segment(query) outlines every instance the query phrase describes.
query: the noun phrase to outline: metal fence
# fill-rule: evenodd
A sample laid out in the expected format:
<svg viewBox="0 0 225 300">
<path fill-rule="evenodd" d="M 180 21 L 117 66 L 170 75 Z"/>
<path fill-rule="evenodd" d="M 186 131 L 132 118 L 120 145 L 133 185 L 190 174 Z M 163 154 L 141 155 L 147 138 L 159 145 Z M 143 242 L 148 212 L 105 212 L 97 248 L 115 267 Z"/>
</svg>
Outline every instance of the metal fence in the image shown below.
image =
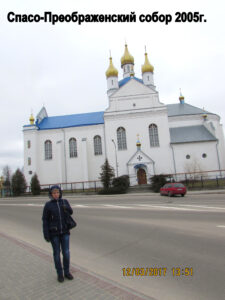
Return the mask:
<svg viewBox="0 0 225 300">
<path fill-rule="evenodd" d="M 173 182 L 171 181 L 176 181 L 184 183 L 189 189 L 206 189 L 221 188 L 225 188 L 225 170 L 215 170 L 213 171 L 199 172 L 183 173 L 171 174 L 167 175 L 167 180 Z"/>
<path fill-rule="evenodd" d="M 215 171 L 196 172 L 186 173 L 166 174 L 167 181 L 172 182 L 181 182 L 185 184 L 188 189 L 210 189 L 225 188 L 225 170 L 213 170 Z M 41 185 L 41 194 L 48 193 L 50 187 L 55 184 L 58 184 L 64 192 L 69 193 L 95 193 L 99 191 L 103 186 L 100 180 L 96 181 L 73 182 L 67 183 L 57 183 L 47 184 Z M 6 189 L 2 188 L 0 191 L 0 197 L 6 197 L 13 196 L 12 190 L 8 188 Z M 31 187 L 27 185 L 26 194 L 30 195 L 31 191 Z"/>
<path fill-rule="evenodd" d="M 62 183 L 55 183 L 60 186 L 60 188 L 64 191 L 73 193 L 88 192 L 96 192 L 102 188 L 102 184 L 101 181 L 86 181 L 82 182 L 78 182 Z M 49 190 L 49 188 L 54 184 L 44 184 L 46 185 L 41 185 L 41 191 L 44 192 Z M 27 189 L 27 192 L 31 192 L 31 190 L 29 186 Z"/>
<path fill-rule="evenodd" d="M 99 181 L 87 181 L 83 182 L 78 182 L 62 183 L 58 183 L 46 184 L 40 185 L 41 189 L 41 194 L 45 194 L 48 193 L 49 189 L 51 186 L 56 184 L 60 186 L 62 190 L 63 191 L 67 193 L 86 193 L 84 192 L 91 193 L 96 193 L 103 187 L 101 182 Z M 0 197 L 9 197 L 13 196 L 13 193 L 11 188 L 1 188 L 0 191 Z M 31 187 L 27 186 L 25 193 L 25 195 L 27 195 L 31 194 Z"/>
</svg>

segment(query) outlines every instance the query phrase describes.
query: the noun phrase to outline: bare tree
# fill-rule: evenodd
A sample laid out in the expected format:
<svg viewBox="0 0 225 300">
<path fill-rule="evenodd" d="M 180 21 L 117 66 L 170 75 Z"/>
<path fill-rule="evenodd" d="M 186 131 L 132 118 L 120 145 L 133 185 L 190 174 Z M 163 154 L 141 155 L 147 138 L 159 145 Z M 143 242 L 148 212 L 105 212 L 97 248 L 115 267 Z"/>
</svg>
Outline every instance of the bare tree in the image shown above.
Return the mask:
<svg viewBox="0 0 225 300">
<path fill-rule="evenodd" d="M 195 156 L 190 162 L 186 162 L 184 166 L 184 169 L 186 173 L 193 173 L 189 175 L 191 175 L 191 179 L 195 180 L 198 179 L 199 179 L 199 177 L 203 174 L 203 170 L 201 164 L 197 159 Z"/>
<path fill-rule="evenodd" d="M 10 167 L 7 164 L 3 169 L 2 173 L 3 175 L 3 184 L 5 188 L 10 188 L 11 186 L 11 177 L 12 175 Z"/>
</svg>

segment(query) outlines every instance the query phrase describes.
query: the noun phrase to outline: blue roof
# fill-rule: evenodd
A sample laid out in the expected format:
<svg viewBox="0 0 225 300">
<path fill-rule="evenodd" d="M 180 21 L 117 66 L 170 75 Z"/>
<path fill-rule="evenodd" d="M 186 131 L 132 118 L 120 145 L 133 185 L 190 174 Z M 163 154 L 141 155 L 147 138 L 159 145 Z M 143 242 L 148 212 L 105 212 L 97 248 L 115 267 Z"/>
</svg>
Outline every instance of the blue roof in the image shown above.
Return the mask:
<svg viewBox="0 0 225 300">
<path fill-rule="evenodd" d="M 74 127 L 85 126 L 104 124 L 104 113 L 102 110 L 101 112 L 97 112 L 78 114 L 60 116 L 46 117 L 40 122 L 41 123 L 35 125 L 39 128 L 39 130 L 55 129 L 62 128 Z"/>
<path fill-rule="evenodd" d="M 136 77 L 127 77 L 119 81 L 119 87 L 121 87 L 125 84 L 131 79 L 135 79 L 137 81 L 141 83 L 143 83 L 143 80 L 140 79 Z"/>
</svg>

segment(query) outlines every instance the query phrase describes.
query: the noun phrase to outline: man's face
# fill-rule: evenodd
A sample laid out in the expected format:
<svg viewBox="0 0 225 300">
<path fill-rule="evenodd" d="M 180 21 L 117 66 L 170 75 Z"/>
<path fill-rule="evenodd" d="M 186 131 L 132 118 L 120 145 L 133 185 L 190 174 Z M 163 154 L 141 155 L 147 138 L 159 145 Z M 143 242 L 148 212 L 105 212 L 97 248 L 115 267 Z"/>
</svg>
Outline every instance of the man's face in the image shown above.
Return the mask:
<svg viewBox="0 0 225 300">
<path fill-rule="evenodd" d="M 58 189 L 53 189 L 52 194 L 53 199 L 57 200 L 58 198 L 59 200 L 60 193 Z"/>
</svg>

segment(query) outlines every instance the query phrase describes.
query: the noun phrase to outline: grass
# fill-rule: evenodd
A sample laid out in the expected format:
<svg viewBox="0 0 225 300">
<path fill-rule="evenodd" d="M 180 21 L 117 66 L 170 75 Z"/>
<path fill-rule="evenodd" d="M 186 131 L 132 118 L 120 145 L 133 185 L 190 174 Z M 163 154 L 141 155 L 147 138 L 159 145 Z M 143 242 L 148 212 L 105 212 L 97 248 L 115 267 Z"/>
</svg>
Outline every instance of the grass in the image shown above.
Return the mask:
<svg viewBox="0 0 225 300">
<path fill-rule="evenodd" d="M 184 183 L 189 189 L 195 188 L 193 189 L 198 188 L 206 189 L 215 188 L 224 187 L 225 189 L 225 178 L 221 179 L 216 179 L 200 180 L 194 180 L 184 181 Z"/>
</svg>

